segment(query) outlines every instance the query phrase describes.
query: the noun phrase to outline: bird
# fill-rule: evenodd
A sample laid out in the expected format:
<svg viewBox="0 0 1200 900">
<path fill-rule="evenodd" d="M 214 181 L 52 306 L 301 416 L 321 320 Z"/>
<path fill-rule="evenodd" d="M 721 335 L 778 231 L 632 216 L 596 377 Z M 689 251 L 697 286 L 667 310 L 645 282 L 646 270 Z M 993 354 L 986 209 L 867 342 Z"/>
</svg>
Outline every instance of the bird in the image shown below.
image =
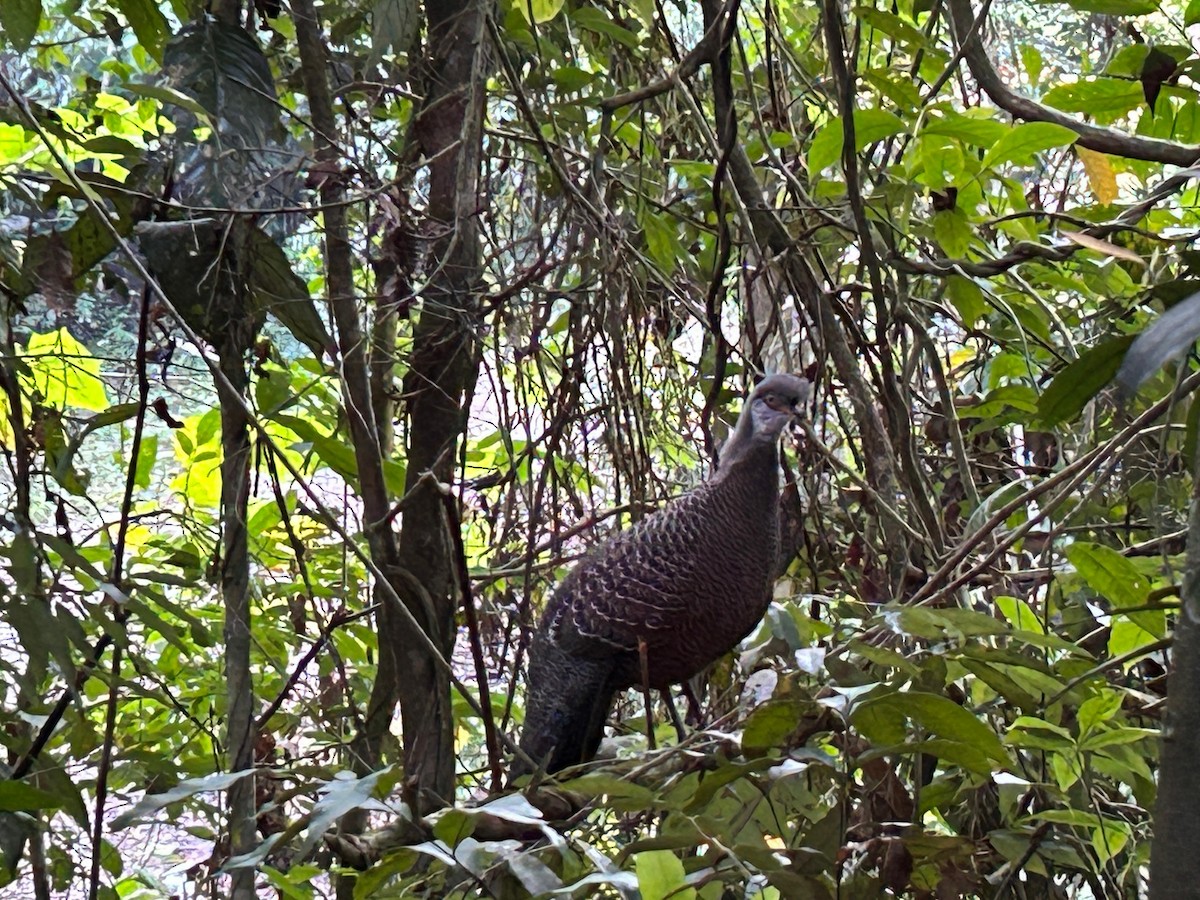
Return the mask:
<svg viewBox="0 0 1200 900">
<path fill-rule="evenodd" d="M 811 389 L 807 379 L 784 373 L 767 376 L 752 391 L 709 479 L 596 548 L 570 571 L 552 595 L 530 642 L 525 717 L 519 748 L 549 775 L 593 758 L 617 692 L 639 685 L 667 692 L 670 685 L 684 682 L 733 649 L 759 623 L 771 600 L 780 541 L 777 511 L 780 486 L 780 436 L 802 413 Z M 520 757 L 512 766 L 513 778 L 532 772 Z"/>
</svg>

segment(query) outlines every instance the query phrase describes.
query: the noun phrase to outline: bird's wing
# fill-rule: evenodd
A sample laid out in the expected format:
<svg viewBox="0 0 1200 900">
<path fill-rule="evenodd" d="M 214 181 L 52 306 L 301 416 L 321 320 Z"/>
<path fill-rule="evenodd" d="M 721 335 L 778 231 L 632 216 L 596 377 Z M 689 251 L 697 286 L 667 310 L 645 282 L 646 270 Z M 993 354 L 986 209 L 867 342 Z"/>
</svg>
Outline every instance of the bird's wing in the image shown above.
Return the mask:
<svg viewBox="0 0 1200 900">
<path fill-rule="evenodd" d="M 686 622 L 690 604 L 711 577 L 713 548 L 707 547 L 699 529 L 690 524 L 703 517 L 703 490 L 687 494 L 633 528 L 619 534 L 580 563 L 565 579 L 552 601 L 548 615 L 550 628 L 562 645 L 581 655 L 611 655 L 614 650 L 637 652 L 639 637 L 652 646 L 660 636 L 669 636 Z"/>
</svg>

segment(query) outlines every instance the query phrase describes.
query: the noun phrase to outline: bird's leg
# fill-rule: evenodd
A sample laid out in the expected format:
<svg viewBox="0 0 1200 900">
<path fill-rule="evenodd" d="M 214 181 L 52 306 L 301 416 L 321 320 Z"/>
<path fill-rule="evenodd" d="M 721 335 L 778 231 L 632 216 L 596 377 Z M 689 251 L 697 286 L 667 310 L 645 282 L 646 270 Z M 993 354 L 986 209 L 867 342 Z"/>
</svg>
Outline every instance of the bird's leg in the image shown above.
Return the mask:
<svg viewBox="0 0 1200 900">
<path fill-rule="evenodd" d="M 639 636 L 638 641 L 638 648 L 641 673 L 645 713 L 645 723 L 648 745 L 648 749 L 655 750 L 656 746 L 653 723 L 651 693 L 649 684 L 648 655 L 647 645 L 643 637 Z"/>
<path fill-rule="evenodd" d="M 696 728 L 702 728 L 704 723 L 702 712 L 702 705 L 700 700 L 699 700 L 690 680 L 686 680 L 681 683 L 681 689 L 688 702 L 689 707 L 687 721 Z"/>
<path fill-rule="evenodd" d="M 679 742 L 682 743 L 686 738 L 686 728 L 674 702 L 672 694 L 669 688 L 660 691 L 660 694 L 668 710 L 673 723 L 676 729 Z"/>
</svg>

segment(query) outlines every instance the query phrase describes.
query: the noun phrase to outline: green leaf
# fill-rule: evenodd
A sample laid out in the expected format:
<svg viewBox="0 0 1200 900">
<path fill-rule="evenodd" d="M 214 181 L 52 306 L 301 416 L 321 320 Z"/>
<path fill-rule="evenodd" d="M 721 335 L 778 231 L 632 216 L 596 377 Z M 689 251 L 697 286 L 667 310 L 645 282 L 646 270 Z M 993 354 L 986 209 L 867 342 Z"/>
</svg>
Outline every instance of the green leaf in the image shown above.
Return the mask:
<svg viewBox="0 0 1200 900">
<path fill-rule="evenodd" d="M 1130 618 L 1118 618 L 1111 625 L 1107 647 L 1110 656 L 1116 658 L 1124 656 L 1158 641 L 1165 627 L 1165 611 L 1148 611 L 1140 615 L 1153 615 L 1162 617 L 1162 627 L 1153 622 L 1154 632 L 1149 631 Z"/>
<path fill-rule="evenodd" d="M 1047 426 L 1054 426 L 1074 419 L 1094 396 L 1109 383 L 1116 374 L 1129 347 L 1135 339 L 1135 335 L 1123 335 L 1100 343 L 1086 351 L 1057 374 L 1038 400 L 1038 415 Z"/>
<path fill-rule="evenodd" d="M 971 146 L 990 148 L 1003 139 L 1011 128 L 991 117 L 983 118 L 952 113 L 944 113 L 940 118 L 929 117 L 921 133 L 955 138 Z"/>
<path fill-rule="evenodd" d="M 1113 690 L 1102 690 L 1098 695 L 1090 697 L 1080 705 L 1076 716 L 1080 734 L 1085 735 L 1100 724 L 1108 721 L 1120 710 L 1123 700 L 1123 696 L 1120 692 Z"/>
<path fill-rule="evenodd" d="M 1184 13 L 1184 23 L 1185 27 L 1200 23 L 1200 0 L 1189 0 Z"/>
<path fill-rule="evenodd" d="M 567 92 L 576 92 L 585 87 L 593 81 L 594 76 L 578 66 L 570 65 L 562 65 L 554 69 L 551 73 L 551 78 L 560 89 Z"/>
<path fill-rule="evenodd" d="M 857 6 L 853 11 L 856 18 L 866 24 L 915 49 L 923 48 L 928 42 L 926 36 L 917 27 L 894 14 L 877 8 L 866 6 Z"/>
<path fill-rule="evenodd" d="M 29 812 L 46 809 L 57 809 L 63 804 L 52 794 L 34 787 L 22 781 L 6 780 L 0 781 L 0 811 L 11 812 Z"/>
<path fill-rule="evenodd" d="M 1034 154 L 1047 150 L 1070 145 L 1077 139 L 1077 134 L 1067 127 L 1049 122 L 1034 122 L 1014 126 L 992 148 L 985 157 L 982 164 L 984 168 L 994 167 L 1005 162 L 1013 162 L 1020 165 L 1026 165 L 1034 163 Z"/>
<path fill-rule="evenodd" d="M 929 732 L 954 741 L 971 745 L 990 759 L 1000 762 L 1008 762 L 1008 757 L 998 737 L 986 723 L 967 710 L 943 696 L 924 692 L 911 691 L 888 693 L 868 699 L 853 706 L 851 721 L 862 733 L 876 743 L 898 744 L 903 742 L 907 734 L 904 720 L 910 720 Z"/>
<path fill-rule="evenodd" d="M 1043 68 L 1043 56 L 1037 48 L 1031 45 L 1022 45 L 1019 49 L 1019 53 L 1024 70 L 1031 85 L 1036 85 L 1040 78 Z"/>
<path fill-rule="evenodd" d="M 989 308 L 984 296 L 982 288 L 975 282 L 968 278 L 956 275 L 949 278 L 946 283 L 947 295 L 962 319 L 963 325 L 969 328 L 984 318 Z"/>
<path fill-rule="evenodd" d="M 630 49 L 636 49 L 641 45 L 641 40 L 638 35 L 626 28 L 616 23 L 602 10 L 593 6 L 585 6 L 572 11 L 570 16 L 572 23 L 582 28 L 602 34 L 622 44 Z"/>
<path fill-rule="evenodd" d="M 125 91 L 137 95 L 157 100 L 162 103 L 176 105 L 194 114 L 203 122 L 211 123 L 211 117 L 207 109 L 191 96 L 167 85 L 157 85 L 129 82 L 122 86 Z"/>
<path fill-rule="evenodd" d="M 3 0 L 0 4 L 0 33 L 6 36 L 11 46 L 19 53 L 26 52 L 36 34 L 42 13 L 42 0 Z"/>
<path fill-rule="evenodd" d="M 638 884 L 643 900 L 666 900 L 669 896 L 673 900 L 693 900 L 696 896 L 695 890 L 686 886 L 685 873 L 682 861 L 670 850 L 653 850 L 634 854 L 634 866 Z"/>
<path fill-rule="evenodd" d="M 31 335 L 25 351 L 26 360 L 32 373 L 35 388 L 42 396 L 45 403 L 60 409 L 75 407 L 98 412 L 108 410 L 109 404 L 104 383 L 100 378 L 101 364 L 84 345 L 74 338 L 65 327 L 54 332 Z"/>
<path fill-rule="evenodd" d="M 972 231 L 964 213 L 958 209 L 936 211 L 933 215 L 932 220 L 934 235 L 946 256 L 953 258 L 961 258 L 967 254 L 972 236 Z"/>
<path fill-rule="evenodd" d="M 528 22 L 540 24 L 550 21 L 562 10 L 565 0 L 514 0 L 514 6 Z"/>
<path fill-rule="evenodd" d="M 1159 6 L 1159 0 L 1058 0 L 1078 11 L 1125 17 L 1146 15 L 1155 12 Z"/>
<path fill-rule="evenodd" d="M 116 5 L 125 16 L 143 48 L 157 60 L 161 60 L 162 53 L 169 27 L 165 17 L 154 0 L 116 0 Z"/>
<path fill-rule="evenodd" d="M 1117 610 L 1144 605 L 1149 591 L 1148 583 L 1131 561 L 1112 548 L 1081 541 L 1071 544 L 1065 552 L 1068 559 L 1089 588 L 1112 603 Z M 1129 613 L 1128 617 L 1145 630 L 1161 639 L 1165 633 L 1165 617 L 1162 610 L 1147 610 Z"/>
<path fill-rule="evenodd" d="M 1000 596 L 995 598 L 993 602 L 1013 627 L 1015 629 L 1033 632 L 1039 634 L 1044 634 L 1044 628 L 1042 622 L 1025 600 L 1009 596 Z"/>
<path fill-rule="evenodd" d="M 861 109 L 855 111 L 854 116 L 856 149 L 860 151 L 872 144 L 887 137 L 903 132 L 907 129 L 902 120 L 892 113 L 878 109 Z"/>
<path fill-rule="evenodd" d="M 796 729 L 802 709 L 799 700 L 785 699 L 773 699 L 759 705 L 747 718 L 743 730 L 742 741 L 743 751 L 748 755 L 755 755 L 755 751 L 763 751 L 777 746 Z"/>
<path fill-rule="evenodd" d="M 157 458 L 158 444 L 158 435 L 143 435 L 139 448 L 135 472 L 135 485 L 140 488 L 147 488 L 150 484 L 150 477 Z"/>
<path fill-rule="evenodd" d="M 833 165 L 840 159 L 844 140 L 844 132 L 841 117 L 835 117 L 817 131 L 809 146 L 807 159 L 809 174 L 814 180 L 823 171 Z"/>
<path fill-rule="evenodd" d="M 808 165 L 810 176 L 815 178 L 819 173 L 839 160 L 842 154 L 844 142 L 843 120 L 836 116 L 818 130 L 809 146 L 808 155 Z M 855 110 L 854 118 L 856 150 L 860 151 L 869 145 L 892 135 L 905 131 L 905 124 L 893 113 L 877 109 Z"/>
<path fill-rule="evenodd" d="M 1104 78 L 1058 86 L 1046 93 L 1043 99 L 1046 104 L 1066 112 L 1100 114 L 1112 117 L 1119 116 L 1139 107 L 1144 101 L 1141 84 L 1136 81 Z"/>
<path fill-rule="evenodd" d="M 684 251 L 679 239 L 675 223 L 667 217 L 648 211 L 643 212 L 641 222 L 644 232 L 648 253 L 666 274 L 673 274 Z"/>
</svg>

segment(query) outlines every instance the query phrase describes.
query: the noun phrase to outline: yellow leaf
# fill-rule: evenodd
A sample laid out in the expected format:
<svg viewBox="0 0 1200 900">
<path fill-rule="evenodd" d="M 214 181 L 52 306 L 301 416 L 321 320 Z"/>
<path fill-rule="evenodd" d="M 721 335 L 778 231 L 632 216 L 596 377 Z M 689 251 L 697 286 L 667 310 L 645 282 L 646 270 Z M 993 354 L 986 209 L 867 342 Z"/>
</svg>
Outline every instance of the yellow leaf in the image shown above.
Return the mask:
<svg viewBox="0 0 1200 900">
<path fill-rule="evenodd" d="M 1076 145 L 1075 150 L 1082 164 L 1093 194 L 1098 201 L 1103 204 L 1112 204 L 1118 197 L 1118 188 L 1115 175 L 1109 157 L 1105 154 Z"/>
</svg>

